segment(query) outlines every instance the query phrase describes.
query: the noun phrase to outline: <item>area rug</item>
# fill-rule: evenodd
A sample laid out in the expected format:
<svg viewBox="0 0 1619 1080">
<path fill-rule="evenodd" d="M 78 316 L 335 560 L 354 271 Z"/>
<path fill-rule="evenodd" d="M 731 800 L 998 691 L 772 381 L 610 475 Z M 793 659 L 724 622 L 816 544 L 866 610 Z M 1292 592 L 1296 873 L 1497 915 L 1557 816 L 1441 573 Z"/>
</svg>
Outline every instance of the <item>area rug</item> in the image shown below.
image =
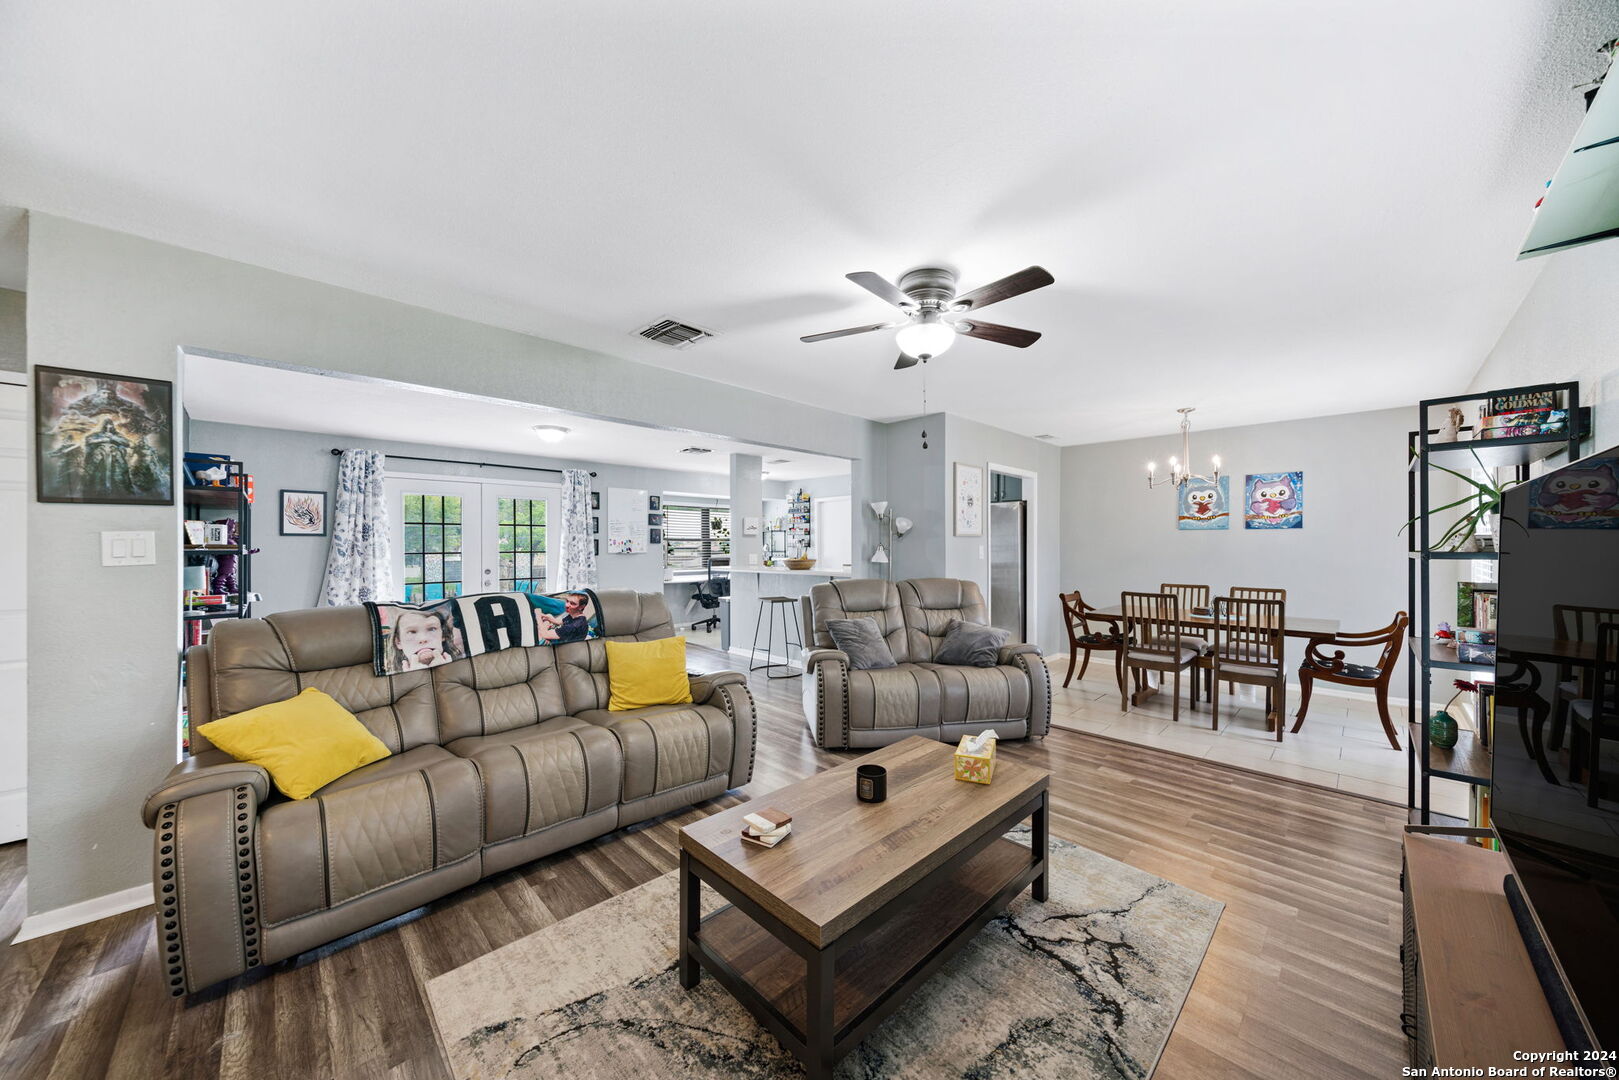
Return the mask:
<svg viewBox="0 0 1619 1080">
<path fill-rule="evenodd" d="M 1224 905 L 1206 897 L 1078 846 L 1053 839 L 1050 848 L 1049 902 L 1036 904 L 1026 891 L 934 975 L 837 1067 L 839 1079 L 1150 1077 L 1203 958 Z M 801 1067 L 708 972 L 692 992 L 680 988 L 676 971 L 677 873 L 667 874 L 430 980 L 426 988 L 441 1044 L 456 1079 L 567 1077 L 571 1080 L 788 1080 L 803 1076 Z M 704 912 L 722 904 L 705 885 Z"/>
</svg>

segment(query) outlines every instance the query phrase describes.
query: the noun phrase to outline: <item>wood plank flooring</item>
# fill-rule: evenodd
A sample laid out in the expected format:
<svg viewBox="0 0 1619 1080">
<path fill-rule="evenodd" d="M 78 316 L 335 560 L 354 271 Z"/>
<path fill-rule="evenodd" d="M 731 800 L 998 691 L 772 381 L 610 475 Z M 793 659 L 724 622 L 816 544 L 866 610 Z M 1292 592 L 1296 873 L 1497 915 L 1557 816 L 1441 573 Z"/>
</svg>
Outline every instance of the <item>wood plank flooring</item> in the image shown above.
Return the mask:
<svg viewBox="0 0 1619 1080">
<path fill-rule="evenodd" d="M 848 758 L 815 749 L 806 734 L 796 681 L 753 680 L 762 723 L 754 782 L 741 791 L 518 868 L 341 942 L 178 1002 L 163 992 L 150 908 L 14 946 L 0 946 L 0 1077 L 17 1078 L 387 1077 L 446 1078 L 422 991 L 425 980 L 677 867 L 677 827 Z M 1224 901 L 1226 910 L 1155 1076 L 1162 1080 L 1234 1076 L 1397 1077 L 1405 1057 L 1399 1026 L 1399 809 L 1355 796 L 1225 768 L 1220 764 L 1065 730 L 1043 740 L 1006 743 L 999 753 L 1052 771 L 1052 833 Z M 24 844 L 0 846 L 0 941 L 9 941 L 24 917 Z M 692 667 L 735 668 L 738 658 L 693 648 Z"/>
</svg>

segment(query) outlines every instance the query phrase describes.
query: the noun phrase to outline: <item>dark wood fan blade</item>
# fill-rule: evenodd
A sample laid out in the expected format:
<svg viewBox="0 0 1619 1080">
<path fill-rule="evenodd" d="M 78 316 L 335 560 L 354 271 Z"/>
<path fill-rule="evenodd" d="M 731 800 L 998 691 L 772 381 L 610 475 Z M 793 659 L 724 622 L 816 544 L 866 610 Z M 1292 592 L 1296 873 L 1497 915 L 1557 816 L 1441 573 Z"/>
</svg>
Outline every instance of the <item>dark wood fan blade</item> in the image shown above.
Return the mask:
<svg viewBox="0 0 1619 1080">
<path fill-rule="evenodd" d="M 1024 329 L 974 320 L 957 323 L 958 332 L 964 335 L 1019 348 L 1026 348 L 1040 339 L 1041 333 Z"/>
<path fill-rule="evenodd" d="M 880 323 L 816 334 L 801 337 L 800 341 L 808 343 L 855 335 L 889 328 L 901 324 L 895 323 Z"/>
<path fill-rule="evenodd" d="M 875 272 L 863 271 L 846 274 L 847 279 L 859 285 L 885 301 L 899 308 L 910 309 L 917 307 L 917 303 L 893 284 Z"/>
<path fill-rule="evenodd" d="M 971 309 L 976 310 L 1007 299 L 1055 283 L 1052 275 L 1042 267 L 1032 266 L 1023 270 L 959 296 L 952 301 L 952 306 L 966 305 Z"/>
<path fill-rule="evenodd" d="M 916 365 L 919 361 L 915 358 L 905 354 L 901 354 L 898 358 L 895 365 L 895 370 L 902 370 Z"/>
</svg>

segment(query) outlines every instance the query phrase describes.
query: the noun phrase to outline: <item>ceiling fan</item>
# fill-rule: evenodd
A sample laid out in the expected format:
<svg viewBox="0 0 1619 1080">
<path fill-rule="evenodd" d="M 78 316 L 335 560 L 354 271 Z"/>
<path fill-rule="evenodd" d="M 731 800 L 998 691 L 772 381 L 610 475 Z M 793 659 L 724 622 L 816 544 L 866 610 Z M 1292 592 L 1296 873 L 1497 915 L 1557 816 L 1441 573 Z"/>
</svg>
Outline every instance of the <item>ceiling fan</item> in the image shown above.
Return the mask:
<svg viewBox="0 0 1619 1080">
<path fill-rule="evenodd" d="M 1032 266 L 967 293 L 956 295 L 956 273 L 945 268 L 925 267 L 910 270 L 901 277 L 897 286 L 872 271 L 849 273 L 846 277 L 907 314 L 906 319 L 804 336 L 801 341 L 810 343 L 897 327 L 901 327 L 895 341 L 902 351 L 894 367 L 902 370 L 946 352 L 958 334 L 1025 349 L 1041 337 L 1041 333 L 970 318 L 947 320 L 946 315 L 970 314 L 997 302 L 1052 284 L 1055 278 L 1042 267 Z"/>
</svg>

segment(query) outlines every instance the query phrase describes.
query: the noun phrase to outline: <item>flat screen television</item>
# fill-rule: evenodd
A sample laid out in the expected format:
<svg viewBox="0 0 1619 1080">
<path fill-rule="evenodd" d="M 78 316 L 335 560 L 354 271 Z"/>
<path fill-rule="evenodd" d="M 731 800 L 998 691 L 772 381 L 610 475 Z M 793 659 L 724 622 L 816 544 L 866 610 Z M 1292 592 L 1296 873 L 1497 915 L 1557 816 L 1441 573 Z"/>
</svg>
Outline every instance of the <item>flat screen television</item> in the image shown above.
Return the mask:
<svg viewBox="0 0 1619 1080">
<path fill-rule="evenodd" d="M 1559 982 L 1573 1000 L 1560 1019 L 1569 1038 L 1570 1022 L 1596 1047 L 1619 1051 L 1619 702 L 1612 700 L 1619 686 L 1619 476 L 1619 446 L 1572 462 L 1510 490 L 1504 499 L 1500 534 L 1498 621 L 1491 819 L 1529 912 L 1519 916 L 1546 944 L 1541 974 L 1556 1013 Z"/>
</svg>

